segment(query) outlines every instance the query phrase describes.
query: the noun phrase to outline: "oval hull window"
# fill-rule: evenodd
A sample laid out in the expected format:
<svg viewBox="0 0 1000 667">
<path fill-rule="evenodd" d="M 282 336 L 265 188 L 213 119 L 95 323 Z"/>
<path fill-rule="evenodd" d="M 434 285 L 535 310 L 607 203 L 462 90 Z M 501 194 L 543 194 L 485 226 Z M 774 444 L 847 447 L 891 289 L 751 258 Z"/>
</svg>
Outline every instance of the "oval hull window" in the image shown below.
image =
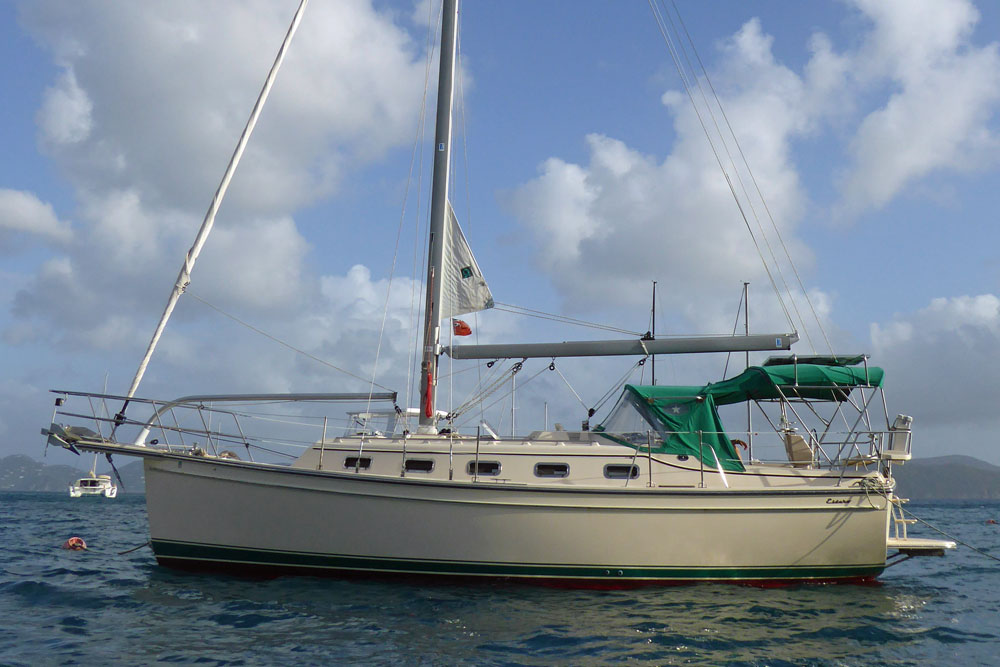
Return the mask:
<svg viewBox="0 0 1000 667">
<path fill-rule="evenodd" d="M 344 467 L 346 469 L 357 469 L 366 470 L 370 468 L 372 459 L 369 457 L 358 457 L 354 456 L 345 458 Z"/>
<path fill-rule="evenodd" d="M 470 461 L 467 467 L 467 471 L 469 475 L 489 476 L 494 476 L 499 475 L 501 468 L 500 462 L 496 461 Z"/>
<path fill-rule="evenodd" d="M 636 479 L 639 475 L 639 469 L 637 465 L 617 464 L 609 464 L 604 467 L 604 474 L 607 479 Z"/>
<path fill-rule="evenodd" d="M 407 459 L 405 463 L 405 472 L 415 472 L 428 473 L 434 470 L 434 460 L 416 459 Z"/>
<path fill-rule="evenodd" d="M 569 476 L 569 465 L 565 463 L 539 463 L 535 465 L 534 472 L 535 476 L 547 478 L 565 478 Z"/>
</svg>

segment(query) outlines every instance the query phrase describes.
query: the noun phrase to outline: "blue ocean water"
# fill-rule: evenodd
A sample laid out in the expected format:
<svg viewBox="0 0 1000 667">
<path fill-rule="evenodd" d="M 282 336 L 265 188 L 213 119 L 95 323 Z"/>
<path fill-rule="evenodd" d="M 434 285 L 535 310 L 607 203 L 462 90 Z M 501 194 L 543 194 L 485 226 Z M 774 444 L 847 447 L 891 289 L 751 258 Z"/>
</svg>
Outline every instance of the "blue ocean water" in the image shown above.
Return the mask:
<svg viewBox="0 0 1000 667">
<path fill-rule="evenodd" d="M 476 585 L 284 577 L 267 580 L 179 573 L 157 566 L 148 547 L 119 554 L 148 540 L 144 500 L 142 496 L 73 500 L 62 494 L 0 494 L 0 665 L 192 663 L 226 665 L 255 664 L 476 664 L 499 665 L 646 663 L 654 664 L 835 665 L 1000 664 L 1000 564 L 963 547 L 944 558 L 918 558 L 888 569 L 877 585 L 797 586 L 772 590 L 715 583 L 616 591 L 567 590 L 506 584 Z M 1000 517 L 1000 503 L 966 503 L 910 505 L 908 509 L 928 522 L 989 553 L 1000 556 L 1000 527 L 986 522 Z M 72 535 L 85 537 L 89 551 L 69 552 L 59 546 Z M 919 524 L 912 535 L 937 536 Z"/>
</svg>

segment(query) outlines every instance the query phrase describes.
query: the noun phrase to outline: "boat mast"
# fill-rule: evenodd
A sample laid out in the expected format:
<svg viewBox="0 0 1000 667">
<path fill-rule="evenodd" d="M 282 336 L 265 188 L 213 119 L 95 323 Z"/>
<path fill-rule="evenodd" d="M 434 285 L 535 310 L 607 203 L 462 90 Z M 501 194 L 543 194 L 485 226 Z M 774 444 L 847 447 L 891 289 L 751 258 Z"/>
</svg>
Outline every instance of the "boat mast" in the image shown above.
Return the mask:
<svg viewBox="0 0 1000 667">
<path fill-rule="evenodd" d="M 449 179 L 452 109 L 458 13 L 458 0 L 443 0 L 443 7 L 434 158 L 429 237 L 429 253 L 426 291 L 420 387 L 420 430 L 424 432 L 436 432 L 436 392 L 438 359 L 440 352 L 440 317 L 443 292 L 442 276 L 444 263 L 444 236 L 447 208 L 447 196 Z"/>
</svg>

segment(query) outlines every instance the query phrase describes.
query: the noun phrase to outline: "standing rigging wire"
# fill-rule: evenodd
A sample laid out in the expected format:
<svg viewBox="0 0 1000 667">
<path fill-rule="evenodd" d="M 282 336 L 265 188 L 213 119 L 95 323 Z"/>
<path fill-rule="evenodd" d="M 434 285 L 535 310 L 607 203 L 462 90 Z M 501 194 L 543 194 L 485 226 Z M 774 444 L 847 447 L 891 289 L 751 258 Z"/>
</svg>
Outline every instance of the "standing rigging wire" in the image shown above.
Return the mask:
<svg viewBox="0 0 1000 667">
<path fill-rule="evenodd" d="M 674 11 L 702 71 L 736 147 L 749 175 L 774 231 L 781 245 L 786 258 L 794 273 L 799 287 L 823 336 L 828 349 L 834 354 L 833 349 L 824 327 L 806 290 L 800 275 L 776 223 L 747 159 L 741 145 L 717 94 L 697 51 L 694 47 L 694 43 L 678 10 L 675 1 L 671 0 Z M 786 283 L 786 289 L 795 306 L 794 298 Z M 803 325 L 805 334 L 805 320 L 799 316 Z"/>
<path fill-rule="evenodd" d="M 494 309 L 499 311 L 508 312 L 519 315 L 554 321 L 562 323 L 586 327 L 640 337 L 642 333 L 608 325 L 596 323 L 538 310 L 531 309 L 521 306 L 499 302 L 495 302 Z"/>
<path fill-rule="evenodd" d="M 181 296 L 190 284 L 194 266 L 214 226 L 215 220 L 236 170 L 248 144 L 284 59 L 303 16 L 308 0 L 300 0 L 298 7 L 266 77 L 220 182 L 215 192 L 193 243 L 186 254 L 183 263 L 154 332 L 127 392 L 125 401 L 115 418 L 116 423 L 112 430 L 112 436 L 119 425 L 125 421 L 125 413 L 131 399 L 135 394 L 166 326 Z"/>
<path fill-rule="evenodd" d="M 487 394 L 478 399 L 480 402 L 484 402 L 487 397 L 503 387 L 506 383 L 508 376 L 513 377 L 522 367 L 523 362 L 516 362 L 511 369 L 495 382 L 496 387 Z M 540 370 L 519 384 L 521 388 L 543 373 L 548 370 L 548 366 L 543 366 Z M 485 407 L 486 411 L 498 403 L 506 400 L 507 396 L 511 396 L 514 392 L 508 391 L 496 399 L 496 400 Z M 460 416 L 463 412 L 461 406 L 458 411 L 454 416 Z M 502 415 L 501 420 L 498 424 L 499 429 L 502 422 Z"/>
<path fill-rule="evenodd" d="M 701 78 L 697 74 L 675 24 L 669 12 L 667 12 L 667 19 L 673 32 L 677 37 L 680 55 L 683 55 L 702 100 L 714 127 L 739 186 L 748 207 L 776 271 L 802 329 L 811 348 L 816 349 L 798 307 L 797 303 L 785 277 L 770 240 L 764 229 L 757 211 L 740 171 L 729 148 L 727 137 L 722 131 L 715 113 L 701 83 Z M 703 75 L 715 96 L 716 105 L 726 122 L 730 136 L 738 148 L 739 143 L 722 107 L 721 102 L 715 92 L 703 64 L 701 70 Z M 688 42 L 700 65 L 702 62 L 692 41 L 688 34 Z M 746 171 L 752 176 L 752 172 L 746 159 L 740 151 Z M 671 0 L 679 23 L 684 26 L 676 6 Z M 777 286 L 773 286 L 780 301 L 782 297 L 777 292 Z M 763 197 L 758 189 L 758 195 L 763 203 Z M 775 224 L 775 232 L 780 236 Z M 735 190 L 732 194 L 737 197 Z M 765 261 L 763 255 L 760 260 Z"/>
<path fill-rule="evenodd" d="M 454 360 L 449 356 L 448 369 L 448 382 L 449 392 L 448 399 L 449 415 L 454 405 Z M 447 328 L 448 334 L 448 342 L 449 346 L 454 345 L 455 333 L 454 327 L 449 325 Z M 439 370 L 438 377 L 438 383 L 442 380 L 441 375 Z M 449 323 L 451 321 L 449 317 Z"/>
<path fill-rule="evenodd" d="M 700 110 L 691 91 L 692 87 L 688 79 L 688 74 L 685 70 L 678 55 L 666 24 L 653 0 L 648 0 L 657 22 L 658 27 L 670 53 L 689 100 L 709 143 L 710 147 L 730 190 L 766 273 L 781 307 L 790 326 L 795 327 L 793 320 L 782 298 L 769 266 L 765 259 L 742 204 L 738 196 L 729 174 L 726 170 Z"/>
<path fill-rule="evenodd" d="M 195 292 L 189 290 L 185 292 L 192 298 L 227 318 L 295 352 L 326 366 L 363 382 L 369 382 L 369 379 L 337 366 L 321 358 L 294 346 L 289 343 L 254 326 L 198 296 Z M 376 383 L 372 380 L 374 386 L 387 391 L 393 390 Z"/>
<path fill-rule="evenodd" d="M 504 386 L 508 379 L 519 371 L 523 366 L 523 361 L 512 364 L 507 370 L 500 374 L 488 384 L 480 391 L 472 396 L 452 412 L 450 416 L 454 418 L 463 414 L 470 408 L 477 403 L 481 404 L 490 396 L 495 393 Z"/>
<path fill-rule="evenodd" d="M 406 211 L 406 205 L 415 164 L 417 160 L 419 140 L 421 134 L 420 130 L 424 123 L 427 92 L 429 88 L 429 78 L 431 69 L 431 54 L 429 50 L 425 68 L 425 78 L 423 99 L 419 116 L 417 133 L 412 148 L 407 180 L 404 188 L 403 199 L 397 231 L 395 239 L 393 255 L 388 276 L 385 301 L 381 323 L 377 340 L 375 357 L 372 370 L 371 382 L 366 411 L 370 411 L 372 398 L 376 384 L 376 380 L 381 349 L 388 313 L 400 242 L 405 221 Z M 411 382 L 407 381 L 407 406 L 409 403 L 409 389 Z"/>
<path fill-rule="evenodd" d="M 794 328 L 795 324 L 785 304 L 770 268 L 761 250 L 759 242 L 751 226 L 745 210 L 730 176 L 724 165 L 714 141 L 692 92 L 692 85 L 689 79 L 689 75 L 680 58 L 674 41 L 679 41 L 672 38 L 668 26 L 663 17 L 661 10 L 652 0 L 648 2 L 676 69 L 689 100 L 708 141 L 713 154 L 719 167 L 722 172 L 759 257 L 769 281 L 790 326 Z M 706 109 L 711 116 L 711 108 Z"/>
<path fill-rule="evenodd" d="M 794 326 L 762 253 L 728 174 L 722 165 L 711 136 L 703 120 L 689 88 L 691 84 L 686 70 L 680 62 L 678 53 L 683 55 L 709 115 L 728 158 L 775 269 L 811 348 L 815 351 L 817 347 L 813 342 L 805 319 L 799 309 L 797 300 L 786 278 L 745 183 L 720 126 L 685 47 L 681 32 L 685 36 L 715 101 L 715 105 L 720 114 L 758 197 L 770 221 L 772 229 L 790 266 L 804 298 L 829 350 L 834 353 L 828 337 L 774 218 L 727 115 L 677 7 L 672 0 L 673 12 L 681 29 L 678 29 L 664 3 L 663 9 L 654 6 L 650 0 L 650 5 L 685 87 L 686 91 L 722 169 L 753 240 L 776 295 L 790 323 Z"/>
<path fill-rule="evenodd" d="M 466 206 L 466 229 L 471 233 L 472 208 L 469 181 L 468 139 L 465 112 L 464 83 L 462 60 L 462 45 L 461 40 L 462 34 L 459 29 L 456 36 L 456 55 L 460 119 L 459 123 L 464 162 L 464 179 Z M 449 413 L 454 405 L 454 360 L 449 355 Z M 478 341 L 478 311 L 473 311 L 473 318 Z M 449 325 L 449 344 L 454 345 L 454 327 Z M 454 189 L 455 180 L 452 176 L 448 181 Z M 451 164 L 452 170 L 456 169 L 457 165 Z M 476 364 L 479 370 L 480 365 Z"/>
<path fill-rule="evenodd" d="M 660 361 L 661 367 L 661 378 L 662 376 L 662 367 L 664 367 L 669 371 L 671 376 L 676 380 L 676 367 L 673 360 L 672 355 L 661 355 L 665 358 Z M 667 311 L 663 305 L 663 299 L 662 295 L 664 291 L 661 289 L 657 294 L 655 301 L 656 306 L 661 314 Z M 665 338 L 678 334 L 661 333 L 656 334 L 658 338 Z M 661 318 L 656 318 L 656 321 L 662 322 Z"/>
<path fill-rule="evenodd" d="M 630 376 L 634 373 L 636 369 L 642 369 L 640 377 L 644 377 L 644 370 L 645 362 L 648 357 L 642 357 L 634 363 L 618 381 L 610 387 L 608 391 L 596 402 L 593 409 L 596 413 L 620 388 L 626 384 Z"/>
<path fill-rule="evenodd" d="M 676 22 L 665 0 L 649 0 L 650 6 L 687 94 L 732 194 L 782 309 L 790 325 L 794 328 L 796 318 L 803 326 L 803 331 L 811 346 L 815 349 L 802 315 L 799 311 L 796 299 L 785 277 L 778 259 L 751 198 L 750 193 L 723 132 L 723 125 L 727 130 L 735 142 L 736 152 L 748 172 L 754 189 L 762 202 L 786 257 L 794 272 L 800 287 L 826 340 L 826 335 L 785 243 L 765 201 L 755 178 L 712 83 L 674 2 L 670 0 Z M 629 335 L 641 335 L 635 332 L 511 305 L 497 303 L 498 310 L 534 317 L 613 331 Z M 467 221 L 471 222 L 471 196 L 470 192 L 468 139 L 465 120 L 464 77 L 459 66 L 458 79 L 464 157 L 466 210 Z M 428 54 L 423 103 L 421 107 L 418 135 L 426 131 L 426 99 L 430 69 L 430 63 L 434 50 L 432 31 L 428 31 Z M 407 405 L 410 398 L 412 378 L 415 374 L 415 342 L 411 342 L 407 381 Z M 715 101 L 714 110 L 684 41 L 685 36 Z M 387 288 L 386 303 L 376 356 L 376 367 L 389 303 L 389 291 Z M 772 269 L 776 272 L 795 313 L 795 319 L 788 308 Z M 481 366 L 477 366 L 478 386 L 482 390 L 483 380 Z M 695 100 L 694 88 L 697 88 L 703 106 L 699 107 Z M 764 243 L 770 256 L 770 264 L 765 258 L 760 239 Z M 411 291 L 411 309 L 410 320 L 412 323 L 415 299 Z M 393 270 L 390 274 L 390 288 L 397 255 L 393 254 Z M 714 126 L 716 139 L 709 130 L 708 121 Z M 750 217 L 756 222 L 757 232 L 751 228 Z M 474 314 L 478 341 L 478 313 Z M 732 175 L 723 163 L 724 158 L 728 160 Z M 397 249 L 402 227 L 402 220 L 397 235 Z M 454 388 L 452 384 L 450 401 L 454 403 Z M 417 252 L 418 234 L 414 243 L 414 254 Z M 457 57 L 461 62 L 461 49 L 457 48 Z M 722 126 L 717 116 L 717 112 L 722 114 Z M 422 185 L 422 165 L 418 176 Z M 411 155 L 411 178 L 414 159 Z M 417 150 L 418 138 L 414 147 L 414 156 Z M 419 148 L 421 156 L 423 149 L 422 143 Z M 726 368 L 727 373 L 729 359 L 727 357 Z M 452 179 L 452 188 L 457 187 Z M 742 190 L 742 199 L 737 192 Z M 411 183 L 408 179 L 407 192 Z M 457 171 L 457 164 L 451 168 Z M 721 140 L 722 147 L 716 143 Z M 428 17 L 428 26 L 432 23 Z"/>
<path fill-rule="evenodd" d="M 467 366 L 464 368 L 450 372 L 445 374 L 441 374 L 439 377 L 443 379 L 447 377 L 453 376 L 457 376 L 477 370 L 481 370 L 478 364 L 475 366 Z"/>
<path fill-rule="evenodd" d="M 485 380 L 481 380 L 475 390 L 471 391 L 463 403 L 453 411 L 452 416 L 456 416 L 462 414 L 472 406 L 478 403 L 480 407 L 480 420 L 485 420 L 485 410 L 482 405 L 485 397 L 494 392 L 497 384 L 502 385 L 505 381 L 503 378 L 497 379 L 501 372 L 501 366 L 493 362 L 487 362 L 486 365 L 489 370 Z M 481 364 L 476 365 L 480 370 L 480 376 L 481 378 Z"/>
<path fill-rule="evenodd" d="M 740 316 L 744 305 L 744 296 L 745 292 L 741 290 L 741 293 L 733 329 L 733 335 L 735 336 L 738 328 Z M 732 352 L 728 352 L 726 358 L 722 379 L 725 380 L 727 376 L 729 363 L 731 359 Z"/>
<path fill-rule="evenodd" d="M 499 365 L 494 362 L 487 362 L 486 367 L 492 369 L 484 382 L 484 387 L 478 392 L 472 395 L 448 416 L 453 419 L 465 414 L 472 406 L 478 403 L 484 420 L 485 411 L 493 407 L 499 402 L 505 400 L 512 392 L 505 393 L 487 406 L 486 400 L 506 385 L 509 379 L 523 367 L 525 360 L 517 362 L 501 373 Z M 521 388 L 546 370 L 556 371 L 584 409 L 589 419 L 601 409 L 628 381 L 637 369 L 643 369 L 648 357 L 642 357 L 630 366 L 622 376 L 589 408 L 555 364 L 554 360 L 519 385 Z M 503 411 L 497 425 L 499 429 L 506 411 Z"/>
<path fill-rule="evenodd" d="M 555 371 L 574 395 L 586 412 L 589 408 L 570 383 L 557 367 L 554 358 L 550 364 L 549 369 Z"/>
<path fill-rule="evenodd" d="M 467 124 L 465 111 L 466 105 L 464 94 L 464 70 L 462 66 L 462 35 L 460 30 L 457 35 L 458 85 L 460 105 L 460 122 L 464 163 L 463 161 L 466 202 L 466 222 L 471 235 L 472 213 L 470 179 Z M 479 344 L 479 326 L 478 315 L 479 311 L 472 312 L 474 330 L 476 338 L 476 344 Z M 481 389 L 483 381 L 482 377 L 482 364 L 477 364 L 477 387 Z M 480 419 L 485 421 L 485 409 L 480 402 Z"/>
</svg>

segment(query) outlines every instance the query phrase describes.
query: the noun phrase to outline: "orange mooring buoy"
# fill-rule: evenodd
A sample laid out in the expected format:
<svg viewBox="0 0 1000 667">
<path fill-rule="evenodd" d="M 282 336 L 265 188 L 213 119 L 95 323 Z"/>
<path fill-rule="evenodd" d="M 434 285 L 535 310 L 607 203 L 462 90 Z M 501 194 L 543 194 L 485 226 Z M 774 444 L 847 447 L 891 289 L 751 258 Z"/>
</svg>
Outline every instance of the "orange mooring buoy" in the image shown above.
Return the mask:
<svg viewBox="0 0 1000 667">
<path fill-rule="evenodd" d="M 72 550 L 86 550 L 87 546 L 85 542 L 81 537 L 73 536 L 66 541 L 62 546 L 63 549 Z"/>
<path fill-rule="evenodd" d="M 988 519 L 986 522 L 987 525 L 997 525 L 998 522 L 994 519 Z"/>
</svg>

